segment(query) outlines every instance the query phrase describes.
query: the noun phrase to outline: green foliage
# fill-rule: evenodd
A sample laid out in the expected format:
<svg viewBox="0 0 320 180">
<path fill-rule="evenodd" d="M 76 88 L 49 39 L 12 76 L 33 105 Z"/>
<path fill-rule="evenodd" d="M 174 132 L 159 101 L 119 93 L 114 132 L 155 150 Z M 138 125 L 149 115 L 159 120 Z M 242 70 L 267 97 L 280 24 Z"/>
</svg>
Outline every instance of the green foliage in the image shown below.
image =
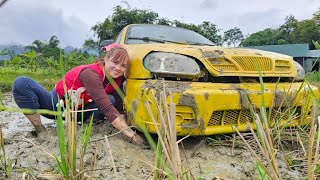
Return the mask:
<svg viewBox="0 0 320 180">
<path fill-rule="evenodd" d="M 316 49 L 320 50 L 320 45 L 318 41 L 316 41 L 312 40 L 313 43 Z"/>
<path fill-rule="evenodd" d="M 85 55 L 85 54 L 78 50 L 73 50 L 68 54 L 64 54 L 63 56 L 64 64 L 64 68 L 65 70 L 69 70 L 76 66 L 84 64 L 94 63 L 93 62 L 95 58 L 94 56 Z"/>
<path fill-rule="evenodd" d="M 57 163 L 60 171 L 61 171 L 63 175 L 67 180 L 69 177 L 69 171 L 67 161 L 67 149 L 65 140 L 64 127 L 62 119 L 62 115 L 60 115 L 57 118 L 57 131 L 58 139 L 60 154 L 60 159 L 56 156 L 54 156 Z M 58 111 L 61 114 L 61 109 L 59 106 Z"/>
<path fill-rule="evenodd" d="M 157 13 L 153 11 L 149 10 L 131 9 L 130 8 L 126 9 L 120 6 L 116 6 L 113 11 L 113 15 L 105 19 L 102 23 L 98 23 L 92 27 L 92 31 L 94 32 L 97 37 L 98 41 L 95 41 L 91 38 L 85 41 L 84 46 L 88 48 L 94 49 L 98 48 L 101 41 L 108 39 L 115 39 L 116 37 L 124 27 L 130 24 L 155 24 L 168 25 L 185 28 L 199 33 L 201 34 L 216 44 L 221 45 L 222 43 L 222 39 L 221 35 L 218 35 L 219 30 L 216 25 L 210 22 L 206 21 L 199 25 L 183 23 L 177 20 L 171 21 L 165 18 L 159 17 Z"/>
<path fill-rule="evenodd" d="M 231 44 L 235 47 L 237 44 L 242 42 L 244 38 L 244 37 L 241 30 L 239 28 L 235 27 L 235 28 L 230 29 L 224 32 L 224 36 L 223 40 L 229 47 Z"/>
<path fill-rule="evenodd" d="M 90 122 L 86 127 L 81 135 L 81 139 L 80 140 L 81 144 L 80 155 L 80 160 L 79 169 L 77 169 L 77 165 L 76 161 L 77 157 L 76 155 L 77 153 L 76 149 L 78 141 L 76 137 L 76 128 L 73 126 L 76 126 L 76 122 L 72 118 L 73 115 L 70 108 L 66 108 L 64 113 L 66 113 L 66 129 L 64 129 L 64 124 L 63 124 L 61 107 L 59 106 L 58 108 L 57 125 L 58 145 L 59 143 L 60 158 L 54 154 L 54 158 L 57 164 L 60 171 L 66 179 L 84 179 L 84 157 L 87 150 L 91 134 L 92 127 L 93 123 L 93 115 L 91 118 Z M 70 126 L 69 122 L 74 123 Z M 78 175 L 81 178 L 77 178 Z"/>
<path fill-rule="evenodd" d="M 56 36 L 52 36 L 49 40 L 49 42 L 48 43 L 40 41 L 41 40 L 35 40 L 30 46 L 26 46 L 25 49 L 28 51 L 34 51 L 37 53 L 41 53 L 43 57 L 47 58 L 52 57 L 54 57 L 54 59 L 58 59 L 59 58 L 60 48 L 58 47 L 60 42 Z"/>
<path fill-rule="evenodd" d="M 0 56 L 4 56 L 7 55 L 6 49 L 2 49 L 4 50 L 0 51 Z"/>
<path fill-rule="evenodd" d="M 51 72 L 43 69 L 39 69 L 35 72 L 32 72 L 25 68 L 21 68 L 18 70 L 16 70 L 10 67 L 6 67 L 4 68 L 0 68 L 0 91 L 5 92 L 10 92 L 12 88 L 13 83 L 16 78 L 20 76 L 27 76 L 37 81 L 38 82 L 47 89 L 50 90 L 55 86 L 55 84 L 61 77 L 60 73 L 55 71 L 56 72 Z"/>
<path fill-rule="evenodd" d="M 96 58 L 94 55 L 90 55 L 87 53 L 83 53 L 79 50 L 76 49 L 67 54 L 60 50 L 59 51 L 59 58 L 57 59 L 53 56 L 48 57 L 44 57 L 42 53 L 38 53 L 34 50 L 30 50 L 24 54 L 14 56 L 12 59 L 4 61 L 4 68 L 0 68 L 0 91 L 5 92 L 11 91 L 11 88 L 15 79 L 20 76 L 27 76 L 37 81 L 47 89 L 49 90 L 53 88 L 55 84 L 61 77 L 65 72 L 79 65 L 93 63 Z M 2 55 L 6 53 L 6 51 L 1 51 Z M 58 70 L 61 69 L 61 71 Z"/>
<path fill-rule="evenodd" d="M 92 27 L 92 30 L 98 38 L 98 42 L 91 39 L 86 40 L 84 44 L 85 47 L 94 49 L 95 48 L 99 47 L 99 45 L 102 40 L 109 39 L 115 39 L 118 34 L 121 30 L 123 28 L 129 24 L 137 23 L 141 23 L 152 24 L 155 22 L 158 17 L 158 14 L 154 12 L 149 10 L 131 9 L 126 9 L 120 6 L 116 6 L 113 11 L 113 12 L 112 16 L 105 19 L 102 23 L 98 23 Z"/>
<path fill-rule="evenodd" d="M 36 57 L 40 56 L 40 54 L 35 54 L 37 53 L 33 50 L 31 51 L 30 51 L 26 53 L 21 55 L 23 58 L 24 56 L 24 64 L 26 65 L 27 69 L 32 71 L 36 71 L 37 69 Z"/>
<path fill-rule="evenodd" d="M 255 161 L 255 164 L 258 175 L 258 179 L 261 180 L 269 180 L 270 178 L 267 173 L 262 166 L 262 165 L 259 164 L 259 162 Z"/>
<path fill-rule="evenodd" d="M 205 21 L 201 24 L 200 25 L 190 24 L 183 23 L 176 20 L 171 24 L 171 25 L 182 28 L 191 30 L 196 32 L 202 35 L 210 40 L 214 43 L 218 45 L 222 45 L 222 36 L 220 35 L 218 35 L 219 29 L 217 29 L 216 25 L 210 22 L 206 21 Z"/>
<path fill-rule="evenodd" d="M 4 106 L 4 100 L 3 95 L 1 89 L 0 90 L 0 106 Z"/>
<path fill-rule="evenodd" d="M 288 16 L 286 19 L 284 24 L 278 28 L 274 29 L 267 28 L 267 29 L 254 33 L 242 42 L 243 47 L 244 46 L 268 45 L 276 45 L 290 43 L 288 44 L 305 43 L 309 43 L 311 50 L 315 48 L 312 42 L 313 40 L 320 41 L 320 17 L 319 19 L 320 10 L 314 14 L 313 18 L 305 20 L 299 21 L 293 16 Z"/>
<path fill-rule="evenodd" d="M 244 46 L 250 46 L 267 45 L 271 45 L 278 44 L 278 39 L 280 39 L 278 36 L 278 31 L 273 29 L 268 28 L 268 29 L 254 33 L 244 40 L 241 44 Z M 283 42 L 283 39 L 281 39 L 281 42 Z"/>
<path fill-rule="evenodd" d="M 22 60 L 21 57 L 17 56 L 13 57 L 11 60 L 7 61 L 6 60 L 5 66 L 11 66 L 13 69 L 18 70 L 20 69 Z"/>
<path fill-rule="evenodd" d="M 10 158 L 8 157 L 7 157 L 5 149 L 4 138 L 2 128 L 2 124 L 0 124 L 0 148 L 2 152 L 0 156 L 0 170 L 1 168 L 4 172 L 6 176 L 6 177 L 10 177 L 11 176 L 12 168 L 12 162 Z"/>
</svg>

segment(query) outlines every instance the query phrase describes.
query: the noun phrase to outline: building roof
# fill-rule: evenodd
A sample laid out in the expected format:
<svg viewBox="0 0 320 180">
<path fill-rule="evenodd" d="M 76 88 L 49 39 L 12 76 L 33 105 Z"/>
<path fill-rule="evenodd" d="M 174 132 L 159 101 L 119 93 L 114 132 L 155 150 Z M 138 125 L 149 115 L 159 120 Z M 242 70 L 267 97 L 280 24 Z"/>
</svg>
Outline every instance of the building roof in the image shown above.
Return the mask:
<svg viewBox="0 0 320 180">
<path fill-rule="evenodd" d="M 320 50 L 309 50 L 309 56 L 307 57 L 320 58 Z"/>
<path fill-rule="evenodd" d="M 262 50 L 274 52 L 283 54 L 295 57 L 311 57 L 308 55 L 317 55 L 317 53 L 319 52 L 313 52 L 310 54 L 309 48 L 309 44 L 307 43 L 303 44 L 293 44 L 275 45 L 256 46 L 250 46 L 247 48 L 252 48 Z M 319 55 L 315 57 L 320 57 L 320 54 L 318 54 Z"/>
</svg>

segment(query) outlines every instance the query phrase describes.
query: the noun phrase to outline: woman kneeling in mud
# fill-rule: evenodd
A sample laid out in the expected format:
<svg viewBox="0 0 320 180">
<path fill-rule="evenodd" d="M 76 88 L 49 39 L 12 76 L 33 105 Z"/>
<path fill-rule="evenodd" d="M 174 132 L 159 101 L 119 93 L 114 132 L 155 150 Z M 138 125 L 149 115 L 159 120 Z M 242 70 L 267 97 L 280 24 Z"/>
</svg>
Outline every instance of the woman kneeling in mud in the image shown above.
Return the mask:
<svg viewBox="0 0 320 180">
<path fill-rule="evenodd" d="M 122 45 L 116 44 L 112 44 L 105 47 L 106 55 L 104 58 L 97 59 L 95 63 L 86 65 L 81 65 L 74 68 L 65 74 L 64 79 L 65 81 L 60 80 L 51 92 L 48 91 L 38 83 L 30 78 L 23 76 L 18 77 L 15 81 L 13 87 L 13 97 L 19 108 L 34 109 L 40 109 L 57 110 L 59 98 L 60 100 L 59 104 L 64 105 L 63 101 L 61 102 L 65 97 L 64 85 L 65 86 L 69 97 L 73 102 L 77 102 L 80 110 L 84 105 L 84 109 L 93 109 L 97 108 L 99 110 L 83 112 L 84 113 L 79 112 L 77 116 L 79 122 L 83 116 L 83 119 L 89 119 L 93 115 L 95 120 L 104 117 L 117 129 L 130 139 L 131 142 L 139 145 L 143 143 L 143 139 L 130 128 L 126 122 L 124 116 L 118 111 L 122 111 L 122 106 L 121 99 L 113 86 L 108 79 L 112 79 L 119 87 L 121 86 L 124 78 L 124 74 L 128 69 L 130 61 L 127 51 Z M 28 119 L 34 126 L 38 135 L 41 136 L 41 133 L 46 131 L 46 129 L 41 122 L 40 114 L 25 114 Z M 49 115 L 42 115 L 51 119 L 55 119 L 55 116 Z M 115 108 L 116 105 L 119 109 Z"/>
</svg>

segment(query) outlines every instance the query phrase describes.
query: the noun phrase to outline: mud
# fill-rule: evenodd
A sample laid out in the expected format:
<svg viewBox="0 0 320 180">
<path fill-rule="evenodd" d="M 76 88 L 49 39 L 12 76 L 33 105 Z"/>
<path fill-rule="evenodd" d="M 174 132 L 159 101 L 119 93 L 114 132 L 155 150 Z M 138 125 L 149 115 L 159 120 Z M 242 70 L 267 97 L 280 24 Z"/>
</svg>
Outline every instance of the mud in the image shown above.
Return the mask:
<svg viewBox="0 0 320 180">
<path fill-rule="evenodd" d="M 214 51 L 201 51 L 203 59 L 204 58 L 216 58 L 220 57 L 224 55 L 224 52 L 220 50 L 216 50 Z"/>
<path fill-rule="evenodd" d="M 136 146 L 128 142 L 126 138 L 120 134 L 115 135 L 109 138 L 110 145 L 111 149 L 108 149 L 104 136 L 113 134 L 117 132 L 110 124 L 102 122 L 94 125 L 93 130 L 88 149 L 85 156 L 85 165 L 87 169 L 96 169 L 96 171 L 88 171 L 87 175 L 93 174 L 95 179 L 115 179 L 115 169 L 113 169 L 111 157 L 109 153 L 111 151 L 115 163 L 117 175 L 120 179 L 152 179 L 152 173 L 155 155 L 151 149 L 147 149 Z M 4 136 L 5 140 L 5 149 L 7 153 L 7 157 L 13 160 L 14 166 L 11 179 L 22 179 L 22 172 L 28 172 L 32 173 L 37 177 L 44 173 L 52 173 L 56 172 L 56 163 L 53 157 L 47 154 L 56 154 L 59 158 L 59 151 L 54 120 L 42 119 L 48 131 L 46 138 L 35 138 L 32 134 L 33 128 L 24 116 L 20 113 L 0 112 L 0 119 L 3 125 Z M 183 141 L 184 148 L 181 151 L 182 163 L 186 168 L 191 170 L 192 174 L 195 179 L 213 179 L 217 177 L 224 179 L 256 179 L 256 169 L 254 163 L 254 158 L 243 144 L 238 144 L 233 149 L 231 141 L 220 141 L 215 135 L 216 143 L 207 143 L 204 137 L 189 137 Z M 5 106 L 17 107 L 8 93 L 5 97 Z M 295 172 L 291 172 L 290 177 L 300 179 L 300 175 Z M 0 179 L 4 179 L 4 174 L 0 169 Z"/>
<path fill-rule="evenodd" d="M 197 106 L 194 96 L 195 95 L 189 94 L 182 94 L 177 105 L 181 105 L 188 106 L 192 108 L 196 114 L 196 117 L 199 111 L 198 108 L 198 104 Z"/>
<path fill-rule="evenodd" d="M 190 88 L 190 83 L 173 81 L 172 82 L 168 81 L 164 82 L 164 81 L 160 80 L 155 80 L 157 81 L 146 81 L 144 85 L 142 87 L 142 94 L 145 93 L 147 94 L 150 93 L 150 90 L 155 90 L 155 95 L 158 99 L 160 96 L 160 92 L 162 92 L 165 86 L 165 89 L 166 95 L 170 95 L 170 93 L 174 93 L 176 92 L 181 93 Z M 163 85 L 163 81 L 164 83 Z"/>
<path fill-rule="evenodd" d="M 278 108 L 281 107 L 290 107 L 292 104 L 296 96 L 294 95 L 297 93 L 292 92 L 289 94 L 286 93 L 282 91 L 275 91 L 274 94 L 275 95 L 274 102 L 274 107 Z"/>
<path fill-rule="evenodd" d="M 206 101 L 208 101 L 209 95 L 210 94 L 206 93 L 204 95 Z"/>
</svg>

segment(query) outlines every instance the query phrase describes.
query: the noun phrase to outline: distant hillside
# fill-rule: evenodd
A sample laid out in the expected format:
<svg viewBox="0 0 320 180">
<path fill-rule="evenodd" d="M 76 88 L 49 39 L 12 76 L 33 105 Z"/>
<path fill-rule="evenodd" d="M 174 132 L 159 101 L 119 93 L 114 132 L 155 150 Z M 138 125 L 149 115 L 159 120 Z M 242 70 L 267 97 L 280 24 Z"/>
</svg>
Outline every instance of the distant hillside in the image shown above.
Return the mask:
<svg viewBox="0 0 320 180">
<path fill-rule="evenodd" d="M 0 45 L 0 51 L 4 50 L 2 49 L 7 49 L 7 53 L 8 51 L 15 55 L 17 55 L 21 54 L 26 53 L 24 46 L 20 45 Z M 82 52 L 86 52 L 85 51 L 89 54 L 95 55 L 97 56 L 99 55 L 99 51 L 97 50 L 92 50 L 84 49 L 85 48 L 81 49 Z M 63 49 L 66 54 L 70 53 L 71 51 L 77 49 L 71 46 L 68 46 Z M 9 60 L 10 58 L 9 54 L 4 56 L 0 56 L 0 60 Z"/>
<path fill-rule="evenodd" d="M 99 55 L 99 51 L 97 50 L 89 50 L 85 48 L 83 48 L 82 47 L 81 52 L 85 53 L 83 52 L 87 52 L 89 54 L 98 56 Z M 74 50 L 80 50 L 77 48 L 75 48 L 71 46 L 68 46 L 63 49 L 66 54 L 67 52 L 67 54 Z"/>
<path fill-rule="evenodd" d="M 25 52 L 24 46 L 20 45 L 0 45 L 0 51 L 4 50 L 2 49 L 7 49 L 7 52 L 9 52 L 15 55 L 26 53 Z M 0 56 L 0 60 L 6 60 L 10 59 L 10 56 L 8 55 L 4 55 L 6 56 Z"/>
</svg>

